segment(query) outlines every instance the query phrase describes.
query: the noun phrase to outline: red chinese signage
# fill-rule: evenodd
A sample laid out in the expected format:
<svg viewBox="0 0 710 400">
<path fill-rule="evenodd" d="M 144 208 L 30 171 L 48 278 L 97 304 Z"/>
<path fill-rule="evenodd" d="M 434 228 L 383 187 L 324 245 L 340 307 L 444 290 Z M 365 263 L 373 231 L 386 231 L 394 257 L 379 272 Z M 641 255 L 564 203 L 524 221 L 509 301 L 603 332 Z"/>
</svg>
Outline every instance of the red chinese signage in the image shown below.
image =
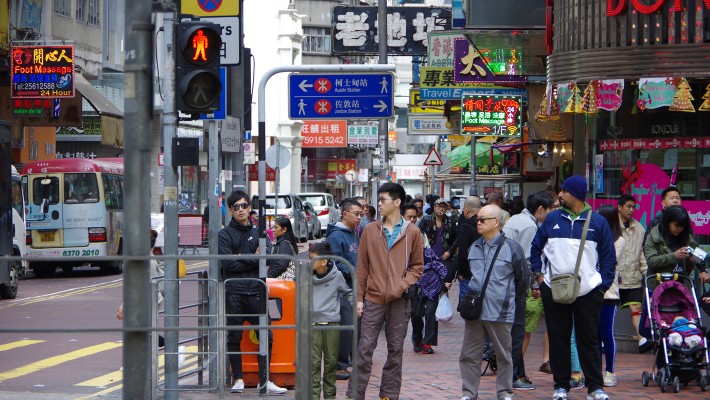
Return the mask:
<svg viewBox="0 0 710 400">
<path fill-rule="evenodd" d="M 666 0 L 654 0 L 643 2 L 640 0 L 607 0 L 607 16 L 618 16 L 626 10 L 630 3 L 632 7 L 639 11 L 642 14 L 651 14 L 660 10 L 666 2 Z M 678 12 L 683 11 L 683 2 L 680 0 L 671 0 L 673 3 L 673 11 Z M 703 0 L 707 9 L 710 9 L 710 0 Z"/>
<path fill-rule="evenodd" d="M 302 147 L 307 148 L 340 147 L 347 147 L 347 120 L 305 120 L 301 130 L 301 135 L 303 138 Z"/>
<path fill-rule="evenodd" d="M 11 61 L 11 98 L 43 98 L 74 97 L 74 46 L 41 46 L 13 46 Z"/>
<path fill-rule="evenodd" d="M 249 170 L 248 179 L 253 182 L 258 182 L 258 164 L 253 165 L 249 166 Z M 267 165 L 266 168 L 266 181 L 276 181 L 276 173 L 275 169 L 271 168 Z"/>
<path fill-rule="evenodd" d="M 604 140 L 600 141 L 600 151 L 644 150 L 666 149 L 677 148 L 710 148 L 710 137 L 700 137 L 698 138 L 670 138 L 648 139 L 634 139 L 612 140 Z"/>
<path fill-rule="evenodd" d="M 343 160 L 329 161 L 327 171 L 327 179 L 335 179 L 339 175 L 344 175 L 347 171 L 352 170 L 356 170 L 356 159 L 345 159 Z"/>
</svg>

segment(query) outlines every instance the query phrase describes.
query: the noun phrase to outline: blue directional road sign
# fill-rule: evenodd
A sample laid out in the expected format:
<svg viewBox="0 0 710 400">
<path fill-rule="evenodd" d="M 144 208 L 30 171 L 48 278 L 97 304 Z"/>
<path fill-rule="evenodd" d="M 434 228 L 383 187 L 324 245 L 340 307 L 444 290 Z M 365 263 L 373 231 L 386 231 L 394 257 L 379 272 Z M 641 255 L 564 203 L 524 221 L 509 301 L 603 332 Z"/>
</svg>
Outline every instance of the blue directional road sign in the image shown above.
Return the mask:
<svg viewBox="0 0 710 400">
<path fill-rule="evenodd" d="M 368 73 L 364 74 L 289 74 L 289 118 L 294 119 L 365 119 L 388 118 L 393 116 L 393 73 Z"/>
</svg>

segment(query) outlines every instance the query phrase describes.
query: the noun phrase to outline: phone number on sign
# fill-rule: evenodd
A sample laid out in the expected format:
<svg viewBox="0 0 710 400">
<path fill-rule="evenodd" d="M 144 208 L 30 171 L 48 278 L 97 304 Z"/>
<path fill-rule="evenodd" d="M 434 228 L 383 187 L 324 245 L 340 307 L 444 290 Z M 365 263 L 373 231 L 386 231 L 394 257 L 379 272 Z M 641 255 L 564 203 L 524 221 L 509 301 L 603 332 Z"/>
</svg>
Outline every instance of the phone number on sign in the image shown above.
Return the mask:
<svg viewBox="0 0 710 400">
<path fill-rule="evenodd" d="M 332 136 L 304 136 L 302 142 L 303 146 L 339 146 L 346 147 L 346 142 L 345 137 L 339 136 L 334 137 Z"/>
</svg>

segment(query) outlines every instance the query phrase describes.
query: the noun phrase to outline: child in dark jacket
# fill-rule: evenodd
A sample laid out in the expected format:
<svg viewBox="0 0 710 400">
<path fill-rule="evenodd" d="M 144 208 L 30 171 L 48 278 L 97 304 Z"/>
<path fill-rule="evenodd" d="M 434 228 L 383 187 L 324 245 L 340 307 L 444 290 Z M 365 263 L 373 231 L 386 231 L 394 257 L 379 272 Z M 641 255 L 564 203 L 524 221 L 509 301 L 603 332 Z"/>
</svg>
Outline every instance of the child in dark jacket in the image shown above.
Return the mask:
<svg viewBox="0 0 710 400">
<path fill-rule="evenodd" d="M 313 276 L 313 349 L 312 353 L 313 371 L 313 398 L 318 399 L 321 394 L 321 380 L 322 384 L 323 398 L 330 399 L 336 397 L 336 374 L 340 335 L 338 330 L 322 330 L 316 328 L 319 326 L 338 326 L 340 321 L 340 309 L 339 292 L 347 296 L 348 301 L 352 302 L 352 290 L 348 286 L 342 274 L 335 266 L 333 262 L 325 259 L 312 260 Z M 313 244 L 309 251 L 310 258 L 332 256 L 331 247 L 327 242 Z M 323 373 L 321 377 L 321 362 L 324 363 Z"/>
</svg>

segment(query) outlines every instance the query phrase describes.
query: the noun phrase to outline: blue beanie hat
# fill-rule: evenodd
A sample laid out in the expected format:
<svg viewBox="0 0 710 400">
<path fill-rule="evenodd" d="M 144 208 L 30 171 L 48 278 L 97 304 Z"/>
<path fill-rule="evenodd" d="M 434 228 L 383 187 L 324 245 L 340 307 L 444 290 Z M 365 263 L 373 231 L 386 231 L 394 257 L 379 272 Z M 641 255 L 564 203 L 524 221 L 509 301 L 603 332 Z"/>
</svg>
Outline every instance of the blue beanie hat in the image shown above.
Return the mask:
<svg viewBox="0 0 710 400">
<path fill-rule="evenodd" d="M 583 176 L 579 175 L 573 175 L 564 181 L 560 188 L 568 192 L 576 198 L 585 201 L 587 190 L 587 184 L 586 180 Z"/>
</svg>

